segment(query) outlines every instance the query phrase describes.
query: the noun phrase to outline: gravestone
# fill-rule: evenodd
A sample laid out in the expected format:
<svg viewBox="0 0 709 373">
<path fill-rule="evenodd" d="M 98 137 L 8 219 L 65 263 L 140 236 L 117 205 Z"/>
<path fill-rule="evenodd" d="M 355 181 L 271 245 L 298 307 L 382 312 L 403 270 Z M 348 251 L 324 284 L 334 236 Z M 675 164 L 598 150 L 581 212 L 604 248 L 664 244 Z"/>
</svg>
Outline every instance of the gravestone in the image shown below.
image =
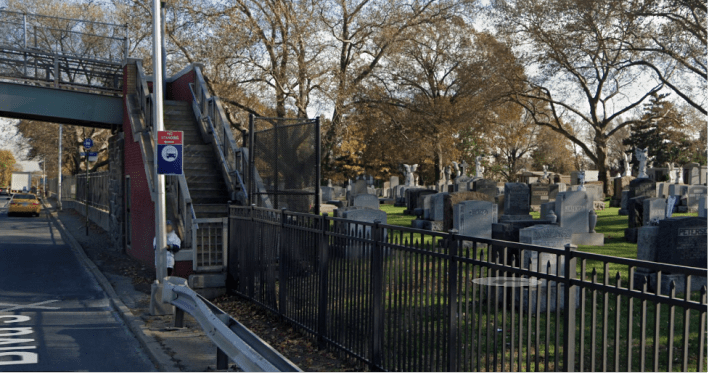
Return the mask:
<svg viewBox="0 0 709 373">
<path fill-rule="evenodd" d="M 652 224 L 653 220 L 657 220 L 658 221 L 664 219 L 666 214 L 666 207 L 667 201 L 663 198 L 647 198 L 643 200 L 643 225 L 647 226 Z"/>
<path fill-rule="evenodd" d="M 521 229 L 544 224 L 551 224 L 551 222 L 542 218 L 543 219 L 533 219 L 499 222 L 492 225 L 492 239 L 514 242 L 519 242 L 519 232 Z M 508 251 L 508 257 L 514 254 L 516 256 L 518 255 L 516 250 L 510 248 Z"/>
<path fill-rule="evenodd" d="M 539 210 L 541 204 L 549 202 L 549 185 L 547 184 L 536 183 L 530 185 L 530 191 L 531 195 L 530 206 L 534 210 Z"/>
<path fill-rule="evenodd" d="M 435 221 L 443 221 L 445 217 L 444 210 L 444 197 L 449 193 L 438 193 L 431 196 L 431 200 L 432 206 L 430 214 L 430 220 Z"/>
<path fill-rule="evenodd" d="M 707 258 L 707 219 L 696 217 L 678 217 L 665 219 L 660 222 L 657 249 L 657 261 L 659 262 L 701 268 L 706 268 Z M 692 279 L 692 290 L 698 290 L 702 286 L 706 286 L 706 277 Z M 685 276 L 679 276 L 680 280 Z"/>
<path fill-rule="evenodd" d="M 367 194 L 367 181 L 365 180 L 356 180 L 353 189 L 353 196 L 355 196 L 361 194 Z"/>
<path fill-rule="evenodd" d="M 630 176 L 625 176 L 623 177 L 614 178 L 614 192 L 613 201 L 618 201 L 614 203 L 615 207 L 620 206 L 620 202 L 622 195 L 622 191 L 628 190 L 630 182 L 634 179 Z"/>
<path fill-rule="evenodd" d="M 672 195 L 680 197 L 687 195 L 689 187 L 688 185 L 684 184 L 670 184 L 668 188 L 668 195 Z"/>
<path fill-rule="evenodd" d="M 630 199 L 643 196 L 649 198 L 655 198 L 656 187 L 655 186 L 655 182 L 647 178 L 640 179 L 635 179 L 630 182 L 629 187 L 629 193 L 628 198 Z"/>
<path fill-rule="evenodd" d="M 592 200 L 585 191 L 566 191 L 568 192 L 559 193 L 555 202 L 555 211 L 560 227 L 572 230 L 572 243 L 575 245 L 581 245 L 602 246 L 604 243 L 604 237 L 602 233 L 593 232 L 590 222 L 591 215 L 595 214 Z"/>
<path fill-rule="evenodd" d="M 699 201 L 700 197 L 707 195 L 707 186 L 701 185 L 692 185 L 688 187 L 687 196 L 687 204 L 689 212 L 697 212 L 699 208 Z"/>
<path fill-rule="evenodd" d="M 465 236 L 470 236 L 484 238 L 492 238 L 492 224 L 497 223 L 497 205 L 488 201 L 464 201 L 453 206 L 453 228 L 458 230 L 459 234 Z"/>
<path fill-rule="evenodd" d="M 423 219 L 427 220 L 431 220 L 432 200 L 433 196 L 437 194 L 436 192 L 429 194 L 423 194 L 419 197 L 419 201 L 418 205 L 423 211 Z"/>
<path fill-rule="evenodd" d="M 637 230 L 637 259 L 640 260 L 655 262 L 657 261 L 657 248 L 659 232 L 659 226 L 643 226 Z M 650 269 L 641 267 L 637 267 L 634 276 L 634 281 L 636 290 L 642 289 L 643 278 L 652 274 Z"/>
<path fill-rule="evenodd" d="M 377 209 L 354 207 L 350 207 L 343 209 L 339 209 L 334 212 L 336 216 L 356 222 L 374 223 L 375 220 L 379 220 L 383 224 L 387 224 L 387 217 L 386 212 Z M 345 248 L 345 256 L 348 258 L 364 258 L 368 256 L 371 249 L 371 245 L 357 240 L 348 240 L 341 246 Z M 340 226 L 344 231 L 343 233 L 349 236 L 356 237 L 372 238 L 371 226 L 365 226 L 355 223 L 346 222 Z"/>
<path fill-rule="evenodd" d="M 515 292 L 516 301 L 525 313 L 528 306 L 533 310 L 537 310 L 537 291 L 540 295 L 539 312 L 547 312 L 547 298 L 549 298 L 549 312 L 557 311 L 557 298 L 560 300 L 559 308 L 564 310 L 564 296 L 557 297 L 558 290 L 563 292 L 563 284 L 555 282 L 547 289 L 547 280 L 541 280 L 536 286 L 524 287 L 521 292 L 521 300 L 519 294 Z M 519 231 L 520 243 L 551 247 L 563 250 L 565 245 L 571 243 L 573 234 L 570 229 L 564 228 L 554 225 L 536 225 Z M 525 250 L 524 265 L 536 271 L 541 267 L 541 272 L 553 274 L 560 273 L 563 277 L 564 266 L 563 257 L 560 258 L 561 262 L 557 262 L 556 254 L 540 252 L 533 250 Z M 532 277 L 533 281 L 539 278 Z"/>
<path fill-rule="evenodd" d="M 390 179 L 390 187 L 395 187 L 399 185 L 400 184 L 398 176 L 391 176 Z"/>
<path fill-rule="evenodd" d="M 659 182 L 657 183 L 656 184 L 656 197 L 659 198 L 667 198 L 669 190 L 669 185 L 671 184 L 664 182 Z"/>
<path fill-rule="evenodd" d="M 598 171 L 596 170 L 586 170 L 585 173 L 585 182 L 589 182 L 598 181 Z M 570 185 L 579 185 L 578 178 L 581 171 L 572 171 L 570 174 Z"/>
<path fill-rule="evenodd" d="M 369 194 L 361 194 L 354 197 L 353 202 L 353 207 L 365 207 L 375 209 L 379 209 L 379 199 L 377 196 Z"/>
<path fill-rule="evenodd" d="M 689 163 L 683 166 L 684 176 L 683 178 L 685 183 L 689 185 L 701 184 L 701 178 L 700 174 L 701 170 L 701 167 L 699 163 Z"/>
<path fill-rule="evenodd" d="M 620 208 L 618 214 L 621 215 L 628 215 L 629 211 L 628 210 L 628 199 L 629 191 L 622 191 Z"/>
<path fill-rule="evenodd" d="M 499 195 L 498 187 L 496 182 L 492 180 L 486 179 L 478 179 L 471 182 L 473 183 L 472 188 L 469 189 L 476 192 L 488 195 L 490 197 L 494 198 Z"/>
<path fill-rule="evenodd" d="M 339 198 L 343 196 L 345 192 L 345 189 L 342 187 L 338 186 L 334 186 L 333 188 L 334 198 Z"/>
<path fill-rule="evenodd" d="M 567 191 L 567 184 L 561 183 L 554 183 L 556 184 L 551 184 L 549 187 L 549 195 L 548 193 L 549 198 L 548 202 L 552 202 L 556 200 L 558 193 Z"/>
<path fill-rule="evenodd" d="M 521 220 L 531 218 L 529 214 L 530 192 L 526 184 L 520 183 L 506 183 L 504 191 L 505 196 L 504 203 L 504 218 L 511 220 Z"/>
<path fill-rule="evenodd" d="M 415 209 L 418 207 L 419 196 L 423 195 L 432 194 L 436 194 L 436 192 L 428 189 L 422 188 L 414 187 L 406 190 L 405 194 L 406 198 L 406 210 L 403 212 L 406 214 L 413 214 Z"/>
<path fill-rule="evenodd" d="M 604 195 L 603 190 L 603 184 L 598 185 L 600 184 L 586 183 L 588 184 L 585 184 L 586 191 L 589 197 L 592 201 L 602 201 L 604 200 L 603 195 Z"/>
<path fill-rule="evenodd" d="M 329 201 L 334 199 L 333 189 L 334 188 L 325 186 L 326 187 L 321 187 L 321 196 L 323 201 Z"/>
<path fill-rule="evenodd" d="M 443 227 L 445 232 L 453 228 L 453 206 L 464 201 L 488 201 L 494 204 L 495 200 L 486 195 L 476 192 L 472 192 L 454 192 L 444 196 L 444 212 Z"/>
<path fill-rule="evenodd" d="M 707 218 L 707 197 L 706 195 L 699 197 L 698 208 L 698 216 L 700 217 Z"/>
</svg>

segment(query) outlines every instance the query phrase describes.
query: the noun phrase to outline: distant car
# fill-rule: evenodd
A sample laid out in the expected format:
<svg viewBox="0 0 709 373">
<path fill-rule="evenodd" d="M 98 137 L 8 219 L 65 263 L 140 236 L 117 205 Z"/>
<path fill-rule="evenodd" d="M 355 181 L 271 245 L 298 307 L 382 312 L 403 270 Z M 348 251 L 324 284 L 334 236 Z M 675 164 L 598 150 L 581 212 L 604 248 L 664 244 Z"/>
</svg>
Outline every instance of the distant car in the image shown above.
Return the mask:
<svg viewBox="0 0 709 373">
<path fill-rule="evenodd" d="M 5 187 L 0 187 L 0 195 L 10 195 L 10 192 L 9 188 Z"/>
<path fill-rule="evenodd" d="M 15 194 L 10 201 L 8 211 L 8 216 L 12 216 L 16 214 L 29 214 L 33 216 L 39 216 L 41 209 L 41 204 L 36 195 L 34 194 Z"/>
</svg>

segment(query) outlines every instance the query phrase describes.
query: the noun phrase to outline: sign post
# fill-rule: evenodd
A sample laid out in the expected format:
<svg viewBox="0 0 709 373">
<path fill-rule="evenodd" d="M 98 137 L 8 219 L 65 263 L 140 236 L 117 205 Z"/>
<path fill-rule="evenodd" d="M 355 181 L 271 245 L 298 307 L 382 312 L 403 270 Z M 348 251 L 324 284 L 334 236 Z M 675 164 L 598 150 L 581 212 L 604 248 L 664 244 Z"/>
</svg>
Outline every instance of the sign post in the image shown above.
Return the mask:
<svg viewBox="0 0 709 373">
<path fill-rule="evenodd" d="M 90 235 L 89 234 L 89 211 L 88 204 L 89 182 L 89 155 L 88 150 L 93 146 L 93 142 L 91 138 L 86 138 L 83 142 L 83 146 L 86 151 L 85 153 L 86 173 L 85 198 L 85 206 L 86 228 L 86 236 Z"/>
<path fill-rule="evenodd" d="M 157 152 L 158 156 L 157 171 L 158 175 L 179 175 L 183 174 L 183 131 L 158 131 Z"/>
</svg>

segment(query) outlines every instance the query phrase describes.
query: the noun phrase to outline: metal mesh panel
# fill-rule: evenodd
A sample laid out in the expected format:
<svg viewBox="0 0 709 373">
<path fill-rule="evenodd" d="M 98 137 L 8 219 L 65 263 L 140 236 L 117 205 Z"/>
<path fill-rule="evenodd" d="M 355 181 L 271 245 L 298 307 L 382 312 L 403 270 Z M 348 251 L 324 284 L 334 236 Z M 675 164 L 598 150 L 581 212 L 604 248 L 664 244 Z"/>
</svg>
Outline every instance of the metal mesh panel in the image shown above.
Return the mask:
<svg viewBox="0 0 709 373">
<path fill-rule="evenodd" d="M 253 198 L 252 202 L 261 207 L 271 207 L 277 209 L 286 208 L 291 211 L 301 212 L 318 211 L 319 161 L 319 124 L 317 119 L 311 120 L 280 118 L 268 118 L 254 117 L 252 124 L 252 129 L 253 136 L 251 150 L 252 157 L 251 194 Z M 267 206 L 263 197 L 268 197 L 271 206 Z"/>
</svg>

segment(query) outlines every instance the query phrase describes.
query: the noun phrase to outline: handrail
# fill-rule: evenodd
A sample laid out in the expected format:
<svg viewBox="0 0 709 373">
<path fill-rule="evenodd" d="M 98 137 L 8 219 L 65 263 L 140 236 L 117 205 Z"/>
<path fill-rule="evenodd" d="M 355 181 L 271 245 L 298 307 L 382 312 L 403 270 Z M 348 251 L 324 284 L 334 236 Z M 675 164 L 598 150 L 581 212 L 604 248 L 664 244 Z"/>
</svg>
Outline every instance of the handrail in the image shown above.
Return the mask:
<svg viewBox="0 0 709 373">
<path fill-rule="evenodd" d="M 185 279 L 176 277 L 167 277 L 163 287 L 162 301 L 173 305 L 178 309 L 192 315 L 215 345 L 244 371 L 261 371 L 298 372 L 302 370 L 241 324 L 223 311 L 190 289 Z"/>
<path fill-rule="evenodd" d="M 210 133 L 213 140 L 222 165 L 222 169 L 227 186 L 231 195 L 238 199 L 241 199 L 244 204 L 248 201 L 248 193 L 237 165 L 237 158 L 244 160 L 242 149 L 237 146 L 230 129 L 222 106 L 218 98 L 211 96 L 207 88 L 206 83 L 199 67 L 195 65 L 196 82 L 188 84 L 193 100 L 193 107 L 196 119 L 201 123 L 205 123 L 209 126 L 205 130 Z M 231 158 L 233 155 L 233 163 Z"/>
</svg>

